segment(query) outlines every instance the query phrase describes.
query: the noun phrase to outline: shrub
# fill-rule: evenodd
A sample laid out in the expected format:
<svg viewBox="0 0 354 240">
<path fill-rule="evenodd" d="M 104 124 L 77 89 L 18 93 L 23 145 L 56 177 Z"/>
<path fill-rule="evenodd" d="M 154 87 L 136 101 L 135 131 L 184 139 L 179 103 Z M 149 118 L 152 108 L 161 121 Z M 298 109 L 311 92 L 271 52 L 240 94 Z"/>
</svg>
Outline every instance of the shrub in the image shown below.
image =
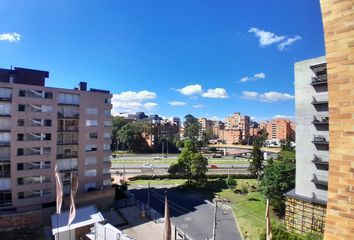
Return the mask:
<svg viewBox="0 0 354 240">
<path fill-rule="evenodd" d="M 226 179 L 226 183 L 228 187 L 232 189 L 233 188 L 236 186 L 237 186 L 237 181 L 233 178 L 235 177 L 230 176 Z"/>
</svg>

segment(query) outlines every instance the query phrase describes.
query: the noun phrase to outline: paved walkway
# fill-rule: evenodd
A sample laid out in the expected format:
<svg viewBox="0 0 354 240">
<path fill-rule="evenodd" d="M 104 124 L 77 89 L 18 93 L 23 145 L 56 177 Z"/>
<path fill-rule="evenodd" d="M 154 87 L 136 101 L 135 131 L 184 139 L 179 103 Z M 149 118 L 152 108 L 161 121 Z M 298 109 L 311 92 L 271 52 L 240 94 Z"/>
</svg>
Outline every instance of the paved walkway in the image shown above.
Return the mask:
<svg viewBox="0 0 354 240">
<path fill-rule="evenodd" d="M 155 240 L 162 239 L 163 235 L 164 227 L 164 223 L 156 223 L 145 218 L 141 218 L 141 212 L 138 207 L 134 206 L 129 207 L 125 208 L 118 209 L 128 221 L 128 225 L 120 228 L 124 233 L 136 240 Z M 174 239 L 174 234 L 171 238 Z M 172 235 L 174 232 L 172 229 Z"/>
</svg>

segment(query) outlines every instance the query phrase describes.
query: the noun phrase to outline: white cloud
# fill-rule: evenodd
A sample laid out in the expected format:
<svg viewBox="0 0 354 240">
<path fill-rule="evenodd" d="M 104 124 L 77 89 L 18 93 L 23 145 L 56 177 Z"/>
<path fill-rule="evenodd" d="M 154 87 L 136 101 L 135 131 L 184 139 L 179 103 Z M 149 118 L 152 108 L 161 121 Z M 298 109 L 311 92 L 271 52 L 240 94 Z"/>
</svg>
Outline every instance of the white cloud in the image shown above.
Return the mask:
<svg viewBox="0 0 354 240">
<path fill-rule="evenodd" d="M 195 85 L 189 85 L 184 87 L 180 89 L 177 90 L 184 95 L 188 95 L 186 96 L 197 94 L 201 94 L 203 92 L 202 87 L 202 86 L 198 84 L 193 84 Z"/>
<path fill-rule="evenodd" d="M 202 104 L 197 104 L 192 106 L 194 107 L 192 108 L 203 108 L 205 106 Z"/>
<path fill-rule="evenodd" d="M 269 32 L 256 28 L 252 27 L 254 28 L 250 28 L 248 32 L 252 32 L 256 35 L 255 36 L 259 38 L 259 43 L 261 47 L 264 47 L 268 45 L 282 41 L 285 39 L 285 36 L 278 36 L 275 34 L 271 32 Z"/>
<path fill-rule="evenodd" d="M 286 36 L 282 36 L 284 35 L 279 36 L 274 33 L 270 32 L 258 28 L 252 27 L 254 28 L 250 28 L 248 32 L 254 33 L 255 36 L 259 38 L 259 46 L 261 47 L 265 47 L 273 44 L 278 43 L 278 50 L 282 51 L 287 47 L 285 46 L 289 46 L 293 44 L 297 41 L 302 39 L 300 35 L 296 35 L 292 37 Z"/>
<path fill-rule="evenodd" d="M 264 75 L 266 74 L 262 72 L 258 73 L 257 72 L 254 76 L 254 78 L 263 79 L 267 76 Z"/>
<path fill-rule="evenodd" d="M 213 89 L 208 89 L 207 92 L 202 93 L 202 96 L 208 98 L 220 98 L 222 99 L 227 98 L 229 97 L 225 89 L 223 88 L 217 88 Z"/>
<path fill-rule="evenodd" d="M 265 73 L 261 72 L 259 73 L 254 74 L 254 76 L 252 77 L 247 77 L 249 76 L 243 77 L 242 80 L 241 78 L 239 82 L 241 83 L 250 81 L 254 81 L 258 79 L 264 79 L 266 77 Z"/>
<path fill-rule="evenodd" d="M 0 41 L 2 41 L 15 42 L 20 41 L 21 37 L 21 35 L 15 32 L 11 33 L 6 33 L 0 34 Z"/>
<path fill-rule="evenodd" d="M 274 116 L 273 115 L 273 119 L 281 118 L 284 119 L 294 119 L 294 116 L 287 115 L 283 115 L 279 114 Z"/>
<path fill-rule="evenodd" d="M 113 94 L 112 101 L 113 107 L 112 112 L 113 116 L 123 112 L 130 113 L 134 113 L 138 111 L 146 111 L 155 109 L 158 105 L 157 103 L 153 102 L 146 102 L 147 100 L 151 100 L 156 98 L 157 97 L 156 93 L 145 90 L 137 92 L 132 91 L 128 91 L 117 94 Z"/>
<path fill-rule="evenodd" d="M 258 100 L 264 102 L 270 102 L 283 101 L 290 100 L 294 99 L 294 96 L 286 93 L 281 93 L 273 91 L 263 93 L 259 93 L 255 92 L 244 91 L 242 94 L 241 98 L 253 100 Z"/>
<path fill-rule="evenodd" d="M 177 101 L 172 101 L 168 102 L 170 104 L 168 105 L 175 106 L 184 106 L 188 103 L 185 102 Z"/>
<path fill-rule="evenodd" d="M 297 36 L 299 35 L 295 36 L 292 38 L 288 38 L 286 41 L 282 42 L 278 45 L 278 49 L 281 51 L 283 51 L 287 45 L 288 46 L 294 44 L 294 42 L 295 42 L 302 39 L 301 36 Z"/>
<path fill-rule="evenodd" d="M 217 116 L 213 116 L 212 118 L 211 116 L 211 120 L 216 121 L 220 121 L 223 119 Z"/>
</svg>

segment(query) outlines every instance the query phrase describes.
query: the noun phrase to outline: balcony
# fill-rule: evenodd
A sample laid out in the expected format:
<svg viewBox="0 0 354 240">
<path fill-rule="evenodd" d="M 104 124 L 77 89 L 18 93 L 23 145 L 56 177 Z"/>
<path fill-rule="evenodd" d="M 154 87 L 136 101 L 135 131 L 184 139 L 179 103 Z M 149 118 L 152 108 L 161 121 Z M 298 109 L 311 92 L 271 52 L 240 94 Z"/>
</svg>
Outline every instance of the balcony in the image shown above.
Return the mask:
<svg viewBox="0 0 354 240">
<path fill-rule="evenodd" d="M 312 77 L 311 85 L 314 86 L 325 84 L 327 84 L 327 76 L 321 76 L 319 77 Z"/>
<path fill-rule="evenodd" d="M 10 145 L 10 141 L 0 141 L 0 147 L 9 147 Z"/>
<path fill-rule="evenodd" d="M 320 135 L 315 135 L 313 140 L 312 143 L 322 145 L 328 145 L 329 143 L 328 141 L 324 136 Z"/>
<path fill-rule="evenodd" d="M 314 156 L 312 162 L 315 164 L 321 165 L 328 166 L 329 162 L 328 164 L 328 161 L 322 161 L 324 160 L 320 157 L 314 154 Z"/>
<path fill-rule="evenodd" d="M 311 181 L 312 182 L 317 185 L 326 186 L 328 186 L 328 181 L 324 179 L 320 178 L 318 178 L 316 174 L 313 174 L 313 177 Z"/>
<path fill-rule="evenodd" d="M 78 140 L 76 139 L 66 139 L 64 140 L 58 140 L 57 143 L 59 145 L 78 145 Z"/>
<path fill-rule="evenodd" d="M 77 112 L 78 113 L 66 112 L 58 112 L 58 118 L 64 118 L 75 119 L 79 119 L 79 113 Z"/>
<path fill-rule="evenodd" d="M 318 117 L 314 116 L 314 118 L 312 122 L 314 125 L 328 125 L 329 123 L 329 117 Z"/>
<path fill-rule="evenodd" d="M 314 105 L 321 105 L 325 104 L 328 105 L 328 98 L 327 100 L 321 99 L 323 100 L 317 100 L 314 96 L 313 99 L 311 103 Z"/>
<path fill-rule="evenodd" d="M 11 177 L 11 173 L 10 169 L 6 169 L 2 171 L 0 171 L 0 178 L 10 178 Z"/>
<path fill-rule="evenodd" d="M 61 154 L 57 154 L 57 159 L 73 158 L 77 158 L 78 157 L 78 153 L 76 152 L 70 152 L 72 153 L 67 153 L 63 154 L 65 153 Z"/>
</svg>

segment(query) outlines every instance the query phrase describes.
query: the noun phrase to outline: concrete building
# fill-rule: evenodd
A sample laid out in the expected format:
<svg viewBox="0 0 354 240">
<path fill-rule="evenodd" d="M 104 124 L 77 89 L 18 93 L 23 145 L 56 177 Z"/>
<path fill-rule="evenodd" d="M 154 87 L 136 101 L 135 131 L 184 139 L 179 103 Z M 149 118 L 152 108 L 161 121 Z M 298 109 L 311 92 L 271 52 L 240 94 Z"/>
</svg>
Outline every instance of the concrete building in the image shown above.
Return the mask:
<svg viewBox="0 0 354 240">
<path fill-rule="evenodd" d="M 292 121 L 291 121 L 287 119 L 274 119 L 271 121 L 267 122 L 267 123 L 265 128 L 268 133 L 268 140 L 276 139 L 280 140 L 284 140 L 290 138 L 291 140 L 295 140 L 293 127 L 294 129 L 295 125 Z"/>
<path fill-rule="evenodd" d="M 295 91 L 296 113 L 296 185 L 295 189 L 287 193 L 285 222 L 286 228 L 299 232 L 323 232 L 325 224 L 326 204 L 327 204 L 329 151 L 329 128 L 327 74 L 326 61 L 324 56 L 295 63 Z"/>
<path fill-rule="evenodd" d="M 198 118 L 199 126 L 200 124 L 199 129 L 199 139 L 202 139 L 202 136 L 203 132 L 211 131 L 213 130 L 213 126 L 214 122 L 213 121 L 206 118 Z"/>
<path fill-rule="evenodd" d="M 240 144 L 243 138 L 242 131 L 241 129 L 223 129 L 218 132 L 218 141 L 227 144 Z"/>
<path fill-rule="evenodd" d="M 56 163 L 63 179 L 64 194 L 68 194 L 70 187 L 70 173 L 78 174 L 79 184 L 78 194 L 107 188 L 111 185 L 110 165 L 112 124 L 111 115 L 111 95 L 108 91 L 93 89 L 87 90 L 87 83 L 81 82 L 75 90 L 45 87 L 45 81 L 49 76 L 49 72 L 20 68 L 0 69 L 0 211 L 25 211 L 39 209 L 55 205 L 55 183 L 54 170 Z"/>
</svg>

